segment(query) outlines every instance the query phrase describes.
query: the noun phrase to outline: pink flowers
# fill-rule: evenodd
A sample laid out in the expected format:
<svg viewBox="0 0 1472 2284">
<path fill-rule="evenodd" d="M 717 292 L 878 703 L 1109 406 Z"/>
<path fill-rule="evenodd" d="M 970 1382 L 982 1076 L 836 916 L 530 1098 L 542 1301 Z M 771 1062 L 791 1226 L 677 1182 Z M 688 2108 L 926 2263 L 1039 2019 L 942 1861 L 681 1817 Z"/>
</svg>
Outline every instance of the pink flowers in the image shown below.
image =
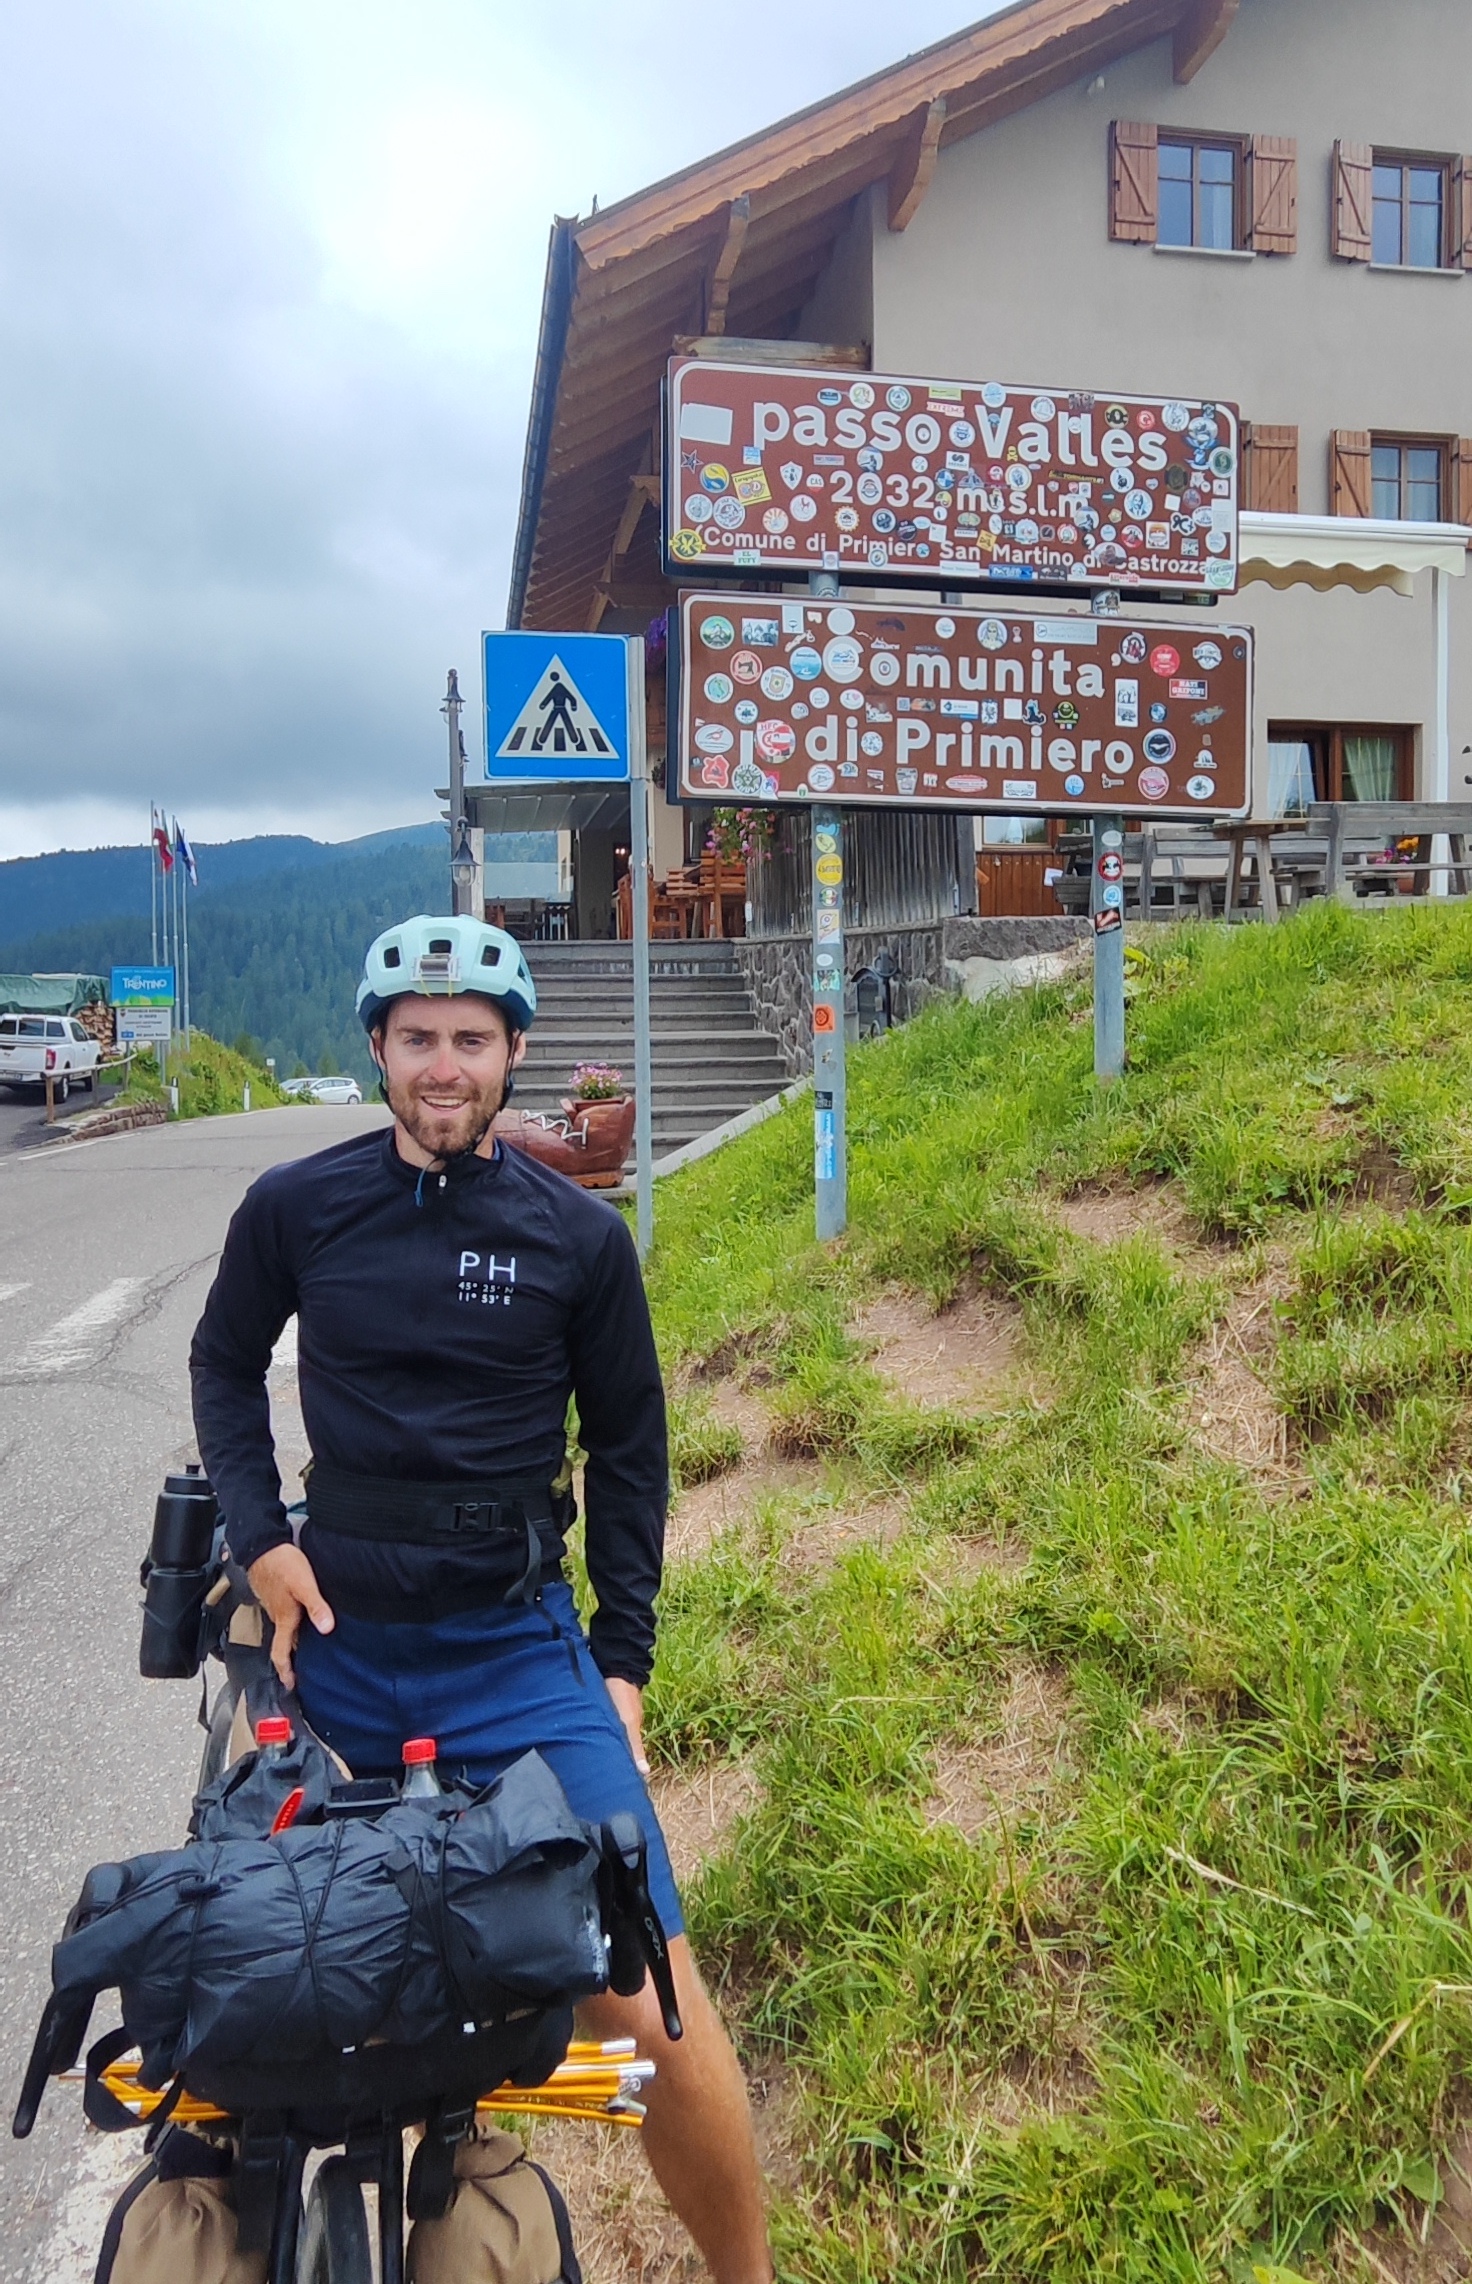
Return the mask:
<svg viewBox="0 0 1472 2284">
<path fill-rule="evenodd" d="M 584 1062 L 573 1066 L 570 1082 L 571 1092 L 576 1099 L 587 1101 L 608 1100 L 620 1098 L 624 1092 L 623 1073 L 613 1066 L 598 1062 Z"/>
<path fill-rule="evenodd" d="M 771 847 L 775 825 L 775 814 L 767 808 L 739 808 L 719 806 L 711 811 L 711 824 L 705 842 L 706 850 L 726 861 L 751 861 Z"/>
</svg>

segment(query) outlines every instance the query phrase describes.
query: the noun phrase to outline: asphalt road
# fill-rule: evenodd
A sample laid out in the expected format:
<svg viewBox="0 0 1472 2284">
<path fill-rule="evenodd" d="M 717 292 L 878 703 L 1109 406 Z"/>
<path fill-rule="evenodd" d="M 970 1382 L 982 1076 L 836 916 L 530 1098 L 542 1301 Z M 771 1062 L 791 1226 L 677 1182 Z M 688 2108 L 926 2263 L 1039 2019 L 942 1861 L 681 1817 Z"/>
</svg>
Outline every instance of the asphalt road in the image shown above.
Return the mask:
<svg viewBox="0 0 1472 2284">
<path fill-rule="evenodd" d="M 387 1117 L 379 1107 L 339 1110 L 315 1107 L 193 1121 L 102 1140 L 0 1155 L 0 1859 L 6 1939 L 0 1954 L 0 2107 L 11 2108 L 49 1981 L 49 1949 L 92 1863 L 179 1843 L 200 1753 L 197 1685 L 140 1681 L 138 1571 L 163 1473 L 194 1455 L 185 1357 L 230 1214 L 250 1179 L 269 1164 L 322 1148 Z M 139 2161 L 137 2138 L 85 2133 L 76 2090 L 52 2086 L 33 2137 L 20 2145 L 0 2133 L 0 2284 L 83 2284 L 91 2278 L 109 2199 Z M 285 1340 L 271 1375 L 283 1458 L 301 1461 L 292 1343 Z M 93 2035 L 110 2024 L 100 2001 Z"/>
<path fill-rule="evenodd" d="M 55 1138 L 55 1127 L 47 1125 L 44 1098 L 37 1090 L 0 1087 L 0 1156 L 34 1147 Z M 98 1082 L 95 1092 L 84 1089 L 74 1089 L 65 1107 L 58 1106 L 59 1118 L 66 1119 L 112 1100 L 117 1090 L 116 1085 Z"/>
</svg>

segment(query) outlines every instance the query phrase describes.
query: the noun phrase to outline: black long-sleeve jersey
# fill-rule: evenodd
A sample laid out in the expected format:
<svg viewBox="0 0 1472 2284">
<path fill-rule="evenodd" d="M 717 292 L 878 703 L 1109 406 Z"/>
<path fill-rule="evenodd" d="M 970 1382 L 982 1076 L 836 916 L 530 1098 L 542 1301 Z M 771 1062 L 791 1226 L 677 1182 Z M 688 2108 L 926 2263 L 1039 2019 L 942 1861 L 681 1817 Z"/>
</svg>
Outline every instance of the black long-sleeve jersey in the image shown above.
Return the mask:
<svg viewBox="0 0 1472 2284">
<path fill-rule="evenodd" d="M 586 1555 L 598 1606 L 589 1632 L 602 1673 L 643 1684 L 651 1668 L 668 1486 L 664 1396 L 643 1284 L 627 1226 L 612 1208 L 516 1150 L 461 1159 L 423 1174 L 400 1157 L 389 1129 L 271 1169 L 253 1184 L 234 1217 L 191 1351 L 194 1413 L 201 1455 L 221 1503 L 233 1555 L 245 1565 L 290 1537 L 271 1433 L 266 1375 L 273 1348 L 291 1314 L 298 1315 L 300 1395 L 313 1458 L 364 1476 L 425 1482 L 552 1482 L 563 1466 L 568 1398 L 574 1396 L 585 1451 Z M 446 1556 L 419 1546 L 314 1532 L 311 1550 L 322 1591 L 381 1606 L 422 1595 L 430 1561 L 443 1588 Z M 453 1554 L 470 1584 L 476 1556 Z"/>
</svg>

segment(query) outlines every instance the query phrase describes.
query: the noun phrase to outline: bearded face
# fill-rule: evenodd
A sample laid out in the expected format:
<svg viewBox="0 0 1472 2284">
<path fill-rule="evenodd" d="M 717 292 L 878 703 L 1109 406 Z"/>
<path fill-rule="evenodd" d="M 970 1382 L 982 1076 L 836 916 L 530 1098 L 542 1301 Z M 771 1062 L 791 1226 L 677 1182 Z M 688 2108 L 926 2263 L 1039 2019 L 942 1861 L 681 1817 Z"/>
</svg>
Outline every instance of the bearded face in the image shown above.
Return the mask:
<svg viewBox="0 0 1472 2284">
<path fill-rule="evenodd" d="M 411 995 L 393 1001 L 381 1029 L 374 1034 L 387 1100 L 397 1122 L 429 1158 L 442 1161 L 474 1152 L 485 1138 L 508 1095 L 510 1074 L 522 1058 L 525 1043 L 497 1004 L 479 995 L 465 994 L 443 999 Z"/>
</svg>

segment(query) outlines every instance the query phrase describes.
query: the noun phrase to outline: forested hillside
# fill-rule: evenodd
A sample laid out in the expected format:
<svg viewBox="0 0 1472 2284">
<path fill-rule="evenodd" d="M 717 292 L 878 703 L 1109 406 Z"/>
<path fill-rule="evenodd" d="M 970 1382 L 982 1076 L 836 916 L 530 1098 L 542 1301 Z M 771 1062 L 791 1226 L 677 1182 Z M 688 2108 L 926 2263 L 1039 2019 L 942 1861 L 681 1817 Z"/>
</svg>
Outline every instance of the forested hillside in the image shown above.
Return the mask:
<svg viewBox="0 0 1472 2284">
<path fill-rule="evenodd" d="M 150 858 L 146 843 L 134 846 L 68 850 L 0 862 L 0 943 L 6 944 L 95 918 L 150 911 Z M 427 822 L 339 843 L 317 842 L 304 835 L 264 835 L 221 843 L 196 844 L 200 896 L 210 896 L 283 871 L 346 861 L 398 845 L 441 846 L 444 827 Z"/>
<path fill-rule="evenodd" d="M 365 947 L 375 933 L 408 912 L 445 909 L 449 885 L 443 836 L 431 847 L 400 846 L 277 872 L 258 881 L 190 899 L 190 954 L 193 1020 L 224 1043 L 249 1038 L 288 1076 L 300 1063 L 315 1072 L 342 1068 L 367 1081 L 372 1070 L 352 1005 Z M 106 974 L 114 964 L 148 959 L 151 946 L 147 906 L 139 913 L 85 922 L 0 946 L 0 971 L 23 972 L 75 969 Z"/>
</svg>

